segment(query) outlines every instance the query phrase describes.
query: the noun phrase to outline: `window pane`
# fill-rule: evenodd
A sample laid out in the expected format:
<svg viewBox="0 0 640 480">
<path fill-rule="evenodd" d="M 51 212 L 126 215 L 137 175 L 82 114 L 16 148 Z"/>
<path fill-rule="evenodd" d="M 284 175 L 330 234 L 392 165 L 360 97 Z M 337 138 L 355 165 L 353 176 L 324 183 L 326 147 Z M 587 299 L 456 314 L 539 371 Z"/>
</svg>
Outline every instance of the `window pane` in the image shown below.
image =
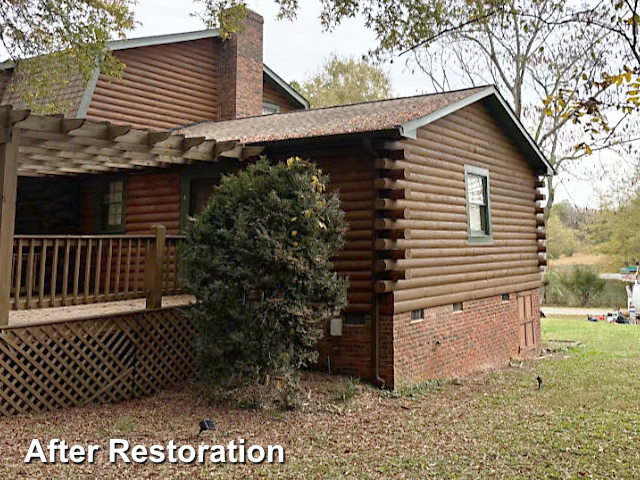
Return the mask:
<svg viewBox="0 0 640 480">
<path fill-rule="evenodd" d="M 486 198 L 485 179 L 481 176 L 469 174 L 467 177 L 467 192 L 469 204 L 482 205 L 486 205 Z"/>
<path fill-rule="evenodd" d="M 489 232 L 488 228 L 487 227 L 487 220 L 488 216 L 487 215 L 487 207 L 485 206 L 480 206 L 479 208 L 480 212 L 481 230 L 483 232 L 488 234 Z"/>
<path fill-rule="evenodd" d="M 469 205 L 469 223 L 471 232 L 484 232 L 483 226 L 484 222 L 482 216 L 483 218 L 481 207 L 477 205 Z"/>
<path fill-rule="evenodd" d="M 104 227 L 118 227 L 122 226 L 124 217 L 123 215 L 124 207 L 124 181 L 115 181 L 113 182 L 109 182 L 106 186 L 106 191 L 102 197 L 103 209 L 102 223 Z"/>
</svg>

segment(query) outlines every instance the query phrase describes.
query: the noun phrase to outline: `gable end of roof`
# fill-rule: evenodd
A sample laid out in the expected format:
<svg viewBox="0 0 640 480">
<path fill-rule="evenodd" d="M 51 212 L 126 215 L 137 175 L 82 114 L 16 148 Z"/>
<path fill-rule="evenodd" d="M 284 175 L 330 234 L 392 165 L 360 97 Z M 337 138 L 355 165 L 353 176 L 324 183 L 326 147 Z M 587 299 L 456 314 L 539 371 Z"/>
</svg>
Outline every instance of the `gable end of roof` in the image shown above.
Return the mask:
<svg viewBox="0 0 640 480">
<path fill-rule="evenodd" d="M 266 65 L 263 62 L 263 70 L 264 74 L 268 77 L 286 93 L 290 96 L 296 101 L 305 109 L 309 109 L 310 105 L 307 99 L 306 99 L 289 84 L 285 81 Z"/>
<path fill-rule="evenodd" d="M 535 141 L 527 131 L 506 101 L 494 86 L 490 86 L 485 89 L 461 99 L 420 118 L 414 119 L 399 126 L 399 133 L 406 138 L 416 139 L 418 129 L 470 105 L 480 101 L 486 105 L 504 130 L 514 141 L 523 154 L 528 163 L 533 167 L 536 173 L 547 176 L 554 175 L 555 171 Z"/>
</svg>

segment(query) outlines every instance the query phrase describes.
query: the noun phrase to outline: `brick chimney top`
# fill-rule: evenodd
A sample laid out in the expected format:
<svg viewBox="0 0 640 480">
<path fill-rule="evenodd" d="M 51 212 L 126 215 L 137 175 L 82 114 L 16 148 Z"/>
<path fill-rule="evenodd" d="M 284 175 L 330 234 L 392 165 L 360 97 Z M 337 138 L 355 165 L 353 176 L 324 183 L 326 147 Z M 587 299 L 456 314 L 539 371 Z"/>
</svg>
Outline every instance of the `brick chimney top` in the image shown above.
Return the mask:
<svg viewBox="0 0 640 480">
<path fill-rule="evenodd" d="M 263 16 L 247 8 L 247 15 L 243 21 L 244 29 L 232 38 L 222 42 L 220 52 L 219 72 L 220 114 L 220 120 L 225 120 L 258 115 L 262 115 L 263 87 Z"/>
</svg>

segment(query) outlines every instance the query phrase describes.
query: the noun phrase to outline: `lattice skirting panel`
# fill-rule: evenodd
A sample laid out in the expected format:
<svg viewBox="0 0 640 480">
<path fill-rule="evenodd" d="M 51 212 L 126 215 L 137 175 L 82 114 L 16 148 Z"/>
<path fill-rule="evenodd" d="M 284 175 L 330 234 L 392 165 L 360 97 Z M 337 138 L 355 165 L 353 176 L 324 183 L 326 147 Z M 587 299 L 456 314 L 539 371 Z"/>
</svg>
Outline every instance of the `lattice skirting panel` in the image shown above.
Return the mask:
<svg viewBox="0 0 640 480">
<path fill-rule="evenodd" d="M 175 308 L 150 311 L 143 311 L 105 318 L 91 319 L 4 329 L 0 335 L 0 415 L 4 415 L 86 405 L 92 403 L 111 403 L 147 395 L 158 390 L 181 382 L 190 377 L 194 371 L 193 324 Z"/>
</svg>

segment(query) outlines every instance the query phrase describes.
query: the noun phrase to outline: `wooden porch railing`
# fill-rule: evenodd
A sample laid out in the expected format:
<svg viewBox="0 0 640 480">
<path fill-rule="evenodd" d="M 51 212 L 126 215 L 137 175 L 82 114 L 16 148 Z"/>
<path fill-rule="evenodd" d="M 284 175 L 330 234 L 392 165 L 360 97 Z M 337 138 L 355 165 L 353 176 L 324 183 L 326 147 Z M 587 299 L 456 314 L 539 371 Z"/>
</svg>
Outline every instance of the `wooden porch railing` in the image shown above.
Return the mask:
<svg viewBox="0 0 640 480">
<path fill-rule="evenodd" d="M 160 246 L 161 257 L 150 253 L 156 251 L 157 235 L 15 235 L 14 240 L 11 292 L 11 308 L 15 310 L 76 305 L 146 297 L 150 283 L 148 278 L 150 270 L 156 271 L 155 260 L 162 257 L 162 294 L 178 294 L 178 263 L 177 246 L 181 236 L 166 236 L 165 244 Z"/>
</svg>

